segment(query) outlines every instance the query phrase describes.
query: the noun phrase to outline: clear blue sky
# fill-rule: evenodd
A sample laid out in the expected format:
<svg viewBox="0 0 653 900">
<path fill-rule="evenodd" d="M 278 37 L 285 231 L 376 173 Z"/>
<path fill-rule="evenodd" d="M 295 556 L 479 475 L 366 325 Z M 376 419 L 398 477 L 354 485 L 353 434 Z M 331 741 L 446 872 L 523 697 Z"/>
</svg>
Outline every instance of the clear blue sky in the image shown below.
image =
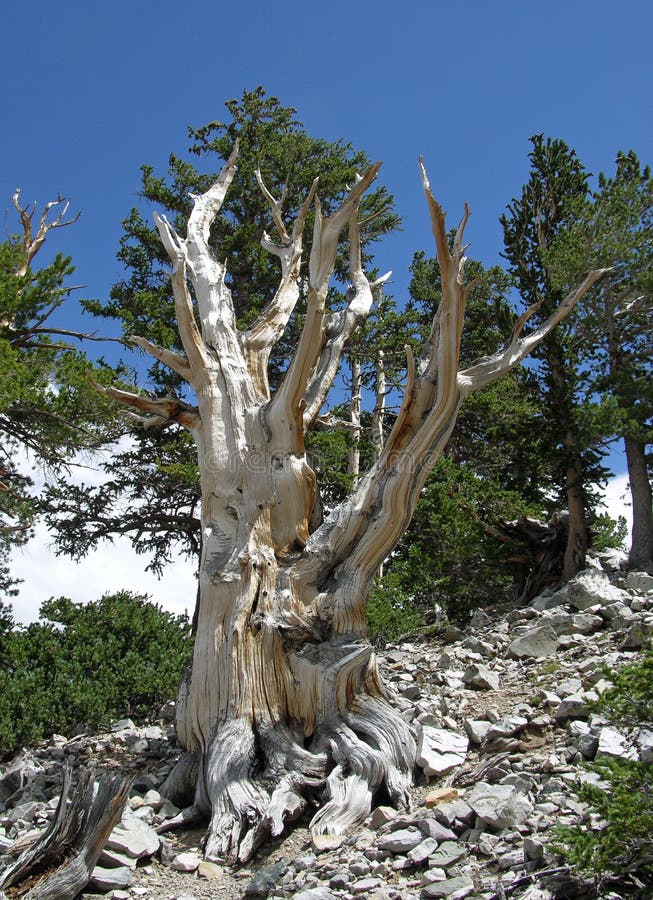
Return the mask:
<svg viewBox="0 0 653 900">
<path fill-rule="evenodd" d="M 384 163 L 381 176 L 397 199 L 406 229 L 379 250 L 378 268 L 395 270 L 395 293 L 399 300 L 413 251 L 433 246 L 417 173 L 417 156 L 424 153 L 434 190 L 454 222 L 468 200 L 473 214 L 467 233 L 475 256 L 487 264 L 498 262 L 502 236 L 497 220 L 528 175 L 529 135 L 539 132 L 568 141 L 591 172 L 611 171 L 617 150 L 633 147 L 644 161 L 653 163 L 653 5 L 650 0 L 547 0 L 494 0 L 390 2 L 385 0 L 261 3 L 227 3 L 61 0 L 33 0 L 31 4 L 6 3 L 0 21 L 3 96 L 0 180 L 0 208 L 10 207 L 13 190 L 20 185 L 25 199 L 43 202 L 61 192 L 83 216 L 78 224 L 59 233 L 50 246 L 72 255 L 86 296 L 104 298 L 121 273 L 115 258 L 123 218 L 136 202 L 141 163 L 164 169 L 170 152 L 186 150 L 186 125 L 200 125 L 224 115 L 224 102 L 259 84 L 295 108 L 310 133 L 329 139 L 344 138 Z"/>
<path fill-rule="evenodd" d="M 0 204 L 9 206 L 14 187 L 21 186 L 24 199 L 44 202 L 60 193 L 70 198 L 72 210 L 82 212 L 81 222 L 59 233 L 47 246 L 71 254 L 86 296 L 105 297 L 122 272 L 115 258 L 123 218 L 137 199 L 140 165 L 147 162 L 163 172 L 170 152 L 185 152 L 187 124 L 200 125 L 225 115 L 224 101 L 260 84 L 297 110 L 310 133 L 332 139 L 343 137 L 384 163 L 381 176 L 394 194 L 404 221 L 404 232 L 387 240 L 378 253 L 378 268 L 395 272 L 392 290 L 401 302 L 413 250 L 433 247 L 417 172 L 416 157 L 424 153 L 433 188 L 455 223 L 466 199 L 474 212 L 467 234 L 474 255 L 489 264 L 499 261 L 502 239 L 498 218 L 527 177 L 529 136 L 538 131 L 567 140 L 590 171 L 612 170 L 616 151 L 633 147 L 645 161 L 653 162 L 653 4 L 639 0 L 615 6 L 601 0 L 482 2 L 354 2 L 258 4 L 176 3 L 135 0 L 100 4 L 70 0 L 57 4 L 37 0 L 27 7 L 14 3 L 3 17 L 4 138 L 1 143 Z M 69 307 L 68 327 L 97 329 L 97 320 L 85 325 Z"/>
<path fill-rule="evenodd" d="M 406 230 L 380 250 L 380 270 L 393 269 L 401 286 L 414 249 L 431 248 L 430 231 L 417 175 L 416 156 L 425 155 L 434 190 L 454 222 L 467 199 L 474 214 L 468 230 L 473 254 L 487 263 L 496 262 L 502 245 L 498 217 L 527 177 L 529 136 L 539 131 L 568 141 L 591 171 L 611 170 L 617 149 L 634 148 L 645 161 L 653 162 L 653 4 L 648 0 L 572 0 L 538 3 L 527 0 L 471 0 L 467 2 L 360 0 L 352 2 L 209 3 L 131 0 L 8 3 L 2 14 L 3 137 L 0 143 L 0 205 L 6 209 L 16 186 L 22 186 L 25 199 L 44 201 L 62 192 L 83 215 L 79 224 L 59 234 L 60 247 L 71 254 L 88 295 L 104 297 L 121 272 L 115 256 L 123 218 L 136 200 L 140 163 L 164 168 L 170 151 L 185 151 L 187 124 L 200 125 L 224 115 L 224 101 L 260 84 L 297 110 L 310 132 L 330 139 L 344 137 L 385 163 L 381 175 L 397 199 Z"/>
</svg>

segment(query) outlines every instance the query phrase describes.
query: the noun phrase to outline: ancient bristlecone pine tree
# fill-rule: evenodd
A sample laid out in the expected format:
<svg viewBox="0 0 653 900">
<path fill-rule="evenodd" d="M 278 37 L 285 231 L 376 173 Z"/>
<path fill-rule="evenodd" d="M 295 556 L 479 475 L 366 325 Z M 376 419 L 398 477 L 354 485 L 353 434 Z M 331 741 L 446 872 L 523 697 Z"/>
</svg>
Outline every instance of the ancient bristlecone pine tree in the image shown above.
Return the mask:
<svg viewBox="0 0 653 900">
<path fill-rule="evenodd" d="M 179 691 L 176 726 L 179 742 L 186 752 L 161 790 L 187 807 L 180 819 L 202 814 L 210 819 L 205 848 L 206 857 L 242 861 L 304 810 L 309 796 L 323 800 L 311 823 L 312 833 L 340 833 L 368 815 L 374 794 L 381 789 L 398 805 L 405 804 L 415 762 L 415 744 L 409 727 L 387 700 L 367 634 L 365 605 L 372 578 L 407 527 L 426 477 L 450 437 L 462 401 L 472 391 L 490 383 L 521 361 L 564 316 L 600 273 L 592 273 L 543 326 L 522 336 L 528 313 L 519 320 L 505 348 L 459 371 L 458 362 L 466 299 L 470 289 L 463 279 L 463 232 L 468 216 L 467 209 L 451 247 L 447 242 L 444 213 L 432 195 L 425 170 L 421 169 L 442 275 L 442 301 L 419 360 L 409 350 L 405 396 L 392 431 L 372 469 L 359 479 L 355 492 L 321 522 L 315 475 L 305 455 L 304 435 L 318 417 L 336 375 L 344 344 L 371 309 L 373 288 L 362 268 L 357 212 L 362 195 L 375 178 L 380 164 L 371 165 L 332 215 L 322 216 L 315 182 L 291 228 L 283 221 L 281 208 L 258 175 L 280 242 L 263 235 L 263 247 L 280 260 L 280 286 L 266 309 L 244 330 L 237 329 L 225 268 L 209 251 L 209 232 L 235 173 L 237 147 L 213 187 L 195 199 L 184 240 L 162 216 L 155 221 L 173 265 L 172 283 L 183 356 L 138 337 L 133 340 L 193 386 L 196 407 L 174 398 L 153 399 L 112 389 L 110 395 L 158 421 L 176 421 L 191 432 L 197 444 L 202 493 L 199 613 L 192 665 Z M 294 355 L 276 392 L 270 393 L 267 370 L 271 350 L 282 335 L 302 290 L 306 289 L 306 313 Z M 350 283 L 346 309 L 329 313 L 325 300 L 344 226 L 349 229 Z M 300 276 L 304 222 L 313 203 L 315 217 L 308 271 Z"/>
</svg>

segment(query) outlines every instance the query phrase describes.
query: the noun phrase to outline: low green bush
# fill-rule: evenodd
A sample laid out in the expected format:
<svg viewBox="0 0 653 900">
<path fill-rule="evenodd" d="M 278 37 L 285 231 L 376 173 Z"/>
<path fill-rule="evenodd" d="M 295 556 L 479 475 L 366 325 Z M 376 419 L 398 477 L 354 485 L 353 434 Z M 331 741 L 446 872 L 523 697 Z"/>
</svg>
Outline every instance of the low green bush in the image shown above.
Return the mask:
<svg viewBox="0 0 653 900">
<path fill-rule="evenodd" d="M 416 603 L 412 597 L 407 594 L 393 574 L 377 582 L 371 591 L 366 610 L 368 626 L 371 640 L 394 641 L 400 636 L 420 628 L 425 624 L 424 608 Z"/>
<path fill-rule="evenodd" d="M 179 682 L 190 657 L 192 646 L 190 625 L 186 616 L 175 616 L 147 601 L 146 597 L 123 591 L 87 604 L 75 603 L 66 598 L 52 599 L 42 605 L 39 622 L 0 630 L 0 755 L 4 755 L 27 743 L 41 740 L 53 733 L 68 734 L 79 726 L 96 727 L 126 715 L 141 719 L 155 712 L 164 701 L 175 696 Z"/>
<path fill-rule="evenodd" d="M 590 811 L 586 821 L 577 826 L 556 829 L 556 849 L 584 875 L 592 878 L 596 883 L 598 897 L 604 887 L 619 887 L 628 895 L 647 897 L 653 896 L 653 762 L 606 758 L 588 766 L 599 775 L 604 786 L 584 785 L 579 791 L 580 797 L 588 803 Z M 653 650 L 649 649 L 637 661 L 609 675 L 614 686 L 605 693 L 595 706 L 616 726 L 653 730 Z"/>
<path fill-rule="evenodd" d="M 474 609 L 514 602 L 514 576 L 506 560 L 514 550 L 486 533 L 482 522 L 490 523 L 531 512 L 514 492 L 504 490 L 489 478 L 479 477 L 470 466 L 442 457 L 437 463 L 422 493 L 409 529 L 386 562 L 384 576 L 377 581 L 368 605 L 368 618 L 371 634 L 391 639 L 422 624 L 432 625 L 434 611 L 440 608 L 452 622 L 465 623 Z"/>
</svg>

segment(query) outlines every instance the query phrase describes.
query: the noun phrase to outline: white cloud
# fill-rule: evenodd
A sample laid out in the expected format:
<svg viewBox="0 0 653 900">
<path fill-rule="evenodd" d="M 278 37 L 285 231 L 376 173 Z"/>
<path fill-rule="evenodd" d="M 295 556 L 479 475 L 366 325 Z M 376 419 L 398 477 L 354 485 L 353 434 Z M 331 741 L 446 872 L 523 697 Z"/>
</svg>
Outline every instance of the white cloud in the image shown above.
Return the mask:
<svg viewBox="0 0 653 900">
<path fill-rule="evenodd" d="M 12 602 L 15 620 L 24 623 L 37 621 L 40 604 L 51 597 L 65 596 L 76 602 L 87 602 L 99 599 L 103 594 L 123 590 L 149 595 L 151 600 L 176 615 L 187 611 L 192 616 L 196 597 L 196 581 L 193 563 L 180 554 L 174 563 L 165 568 L 161 579 L 145 569 L 151 557 L 144 555 L 137 555 L 129 539 L 125 537 L 116 538 L 114 542 L 105 542 L 78 563 L 67 557 L 56 556 L 52 550 L 52 539 L 45 526 L 41 525 L 36 528 L 34 537 L 24 547 L 15 549 L 10 555 L 10 566 L 13 577 L 22 579 L 18 595 Z M 109 449 L 93 456 L 83 455 L 77 457 L 72 468 L 73 481 L 89 485 L 99 485 L 108 477 L 98 468 L 100 461 L 129 448 L 129 439 L 125 438 Z M 36 490 L 41 487 L 45 479 L 28 457 L 23 456 L 18 462 L 19 467 L 34 480 Z"/>
<path fill-rule="evenodd" d="M 627 473 L 622 473 L 611 478 L 604 489 L 603 494 L 603 504 L 607 513 L 615 520 L 620 516 L 625 517 L 628 527 L 628 534 L 627 543 L 632 531 L 632 517 L 631 498 Z"/>
<path fill-rule="evenodd" d="M 11 569 L 14 576 L 23 580 L 18 597 L 13 600 L 14 616 L 19 621 L 25 623 L 37 620 L 40 604 L 51 597 L 66 596 L 76 602 L 87 602 L 98 599 L 105 593 L 124 589 L 150 595 L 151 600 L 170 612 L 177 614 L 187 611 L 192 616 L 196 595 L 196 582 L 193 564 L 182 557 L 164 570 L 162 580 L 145 570 L 149 557 L 136 554 L 128 538 L 118 538 L 112 543 L 105 543 L 78 563 L 66 557 L 55 556 L 51 548 L 51 539 L 45 527 L 38 527 L 34 538 L 23 548 L 14 551 L 11 560 Z"/>
</svg>

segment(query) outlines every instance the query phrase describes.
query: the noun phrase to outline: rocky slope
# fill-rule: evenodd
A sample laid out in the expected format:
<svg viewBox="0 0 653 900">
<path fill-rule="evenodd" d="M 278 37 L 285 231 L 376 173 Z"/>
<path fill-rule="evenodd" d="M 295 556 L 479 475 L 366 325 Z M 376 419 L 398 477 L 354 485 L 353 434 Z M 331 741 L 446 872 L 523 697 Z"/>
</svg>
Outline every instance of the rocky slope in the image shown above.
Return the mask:
<svg viewBox="0 0 653 900">
<path fill-rule="evenodd" d="M 568 876 L 547 847 L 555 823 L 575 823 L 587 813 L 573 789 L 579 782 L 597 777 L 583 769 L 583 762 L 604 756 L 628 756 L 653 761 L 653 732 L 624 734 L 587 708 L 588 702 L 606 689 L 605 666 L 618 667 L 634 659 L 653 631 L 653 577 L 642 574 L 608 575 L 596 564 L 558 592 L 546 594 L 497 621 L 478 609 L 464 632 L 451 627 L 436 639 L 387 647 L 379 657 L 402 714 L 413 723 L 418 740 L 421 782 L 413 791 L 413 811 L 403 815 L 380 803 L 362 828 L 343 838 L 322 837 L 312 842 L 304 823 L 260 855 L 249 868 L 237 870 L 201 861 L 201 829 L 161 832 L 177 810 L 156 791 L 178 754 L 169 717 L 143 728 L 126 720 L 114 724 L 109 734 L 54 738 L 50 744 L 22 752 L 0 772 L 0 853 L 15 852 L 46 825 L 56 805 L 64 764 L 128 771 L 136 780 L 121 825 L 114 830 L 84 897 L 91 898 L 101 891 L 118 900 L 195 900 L 248 897 L 291 898 L 298 900 L 452 898 L 543 898 L 571 896 Z"/>
</svg>

